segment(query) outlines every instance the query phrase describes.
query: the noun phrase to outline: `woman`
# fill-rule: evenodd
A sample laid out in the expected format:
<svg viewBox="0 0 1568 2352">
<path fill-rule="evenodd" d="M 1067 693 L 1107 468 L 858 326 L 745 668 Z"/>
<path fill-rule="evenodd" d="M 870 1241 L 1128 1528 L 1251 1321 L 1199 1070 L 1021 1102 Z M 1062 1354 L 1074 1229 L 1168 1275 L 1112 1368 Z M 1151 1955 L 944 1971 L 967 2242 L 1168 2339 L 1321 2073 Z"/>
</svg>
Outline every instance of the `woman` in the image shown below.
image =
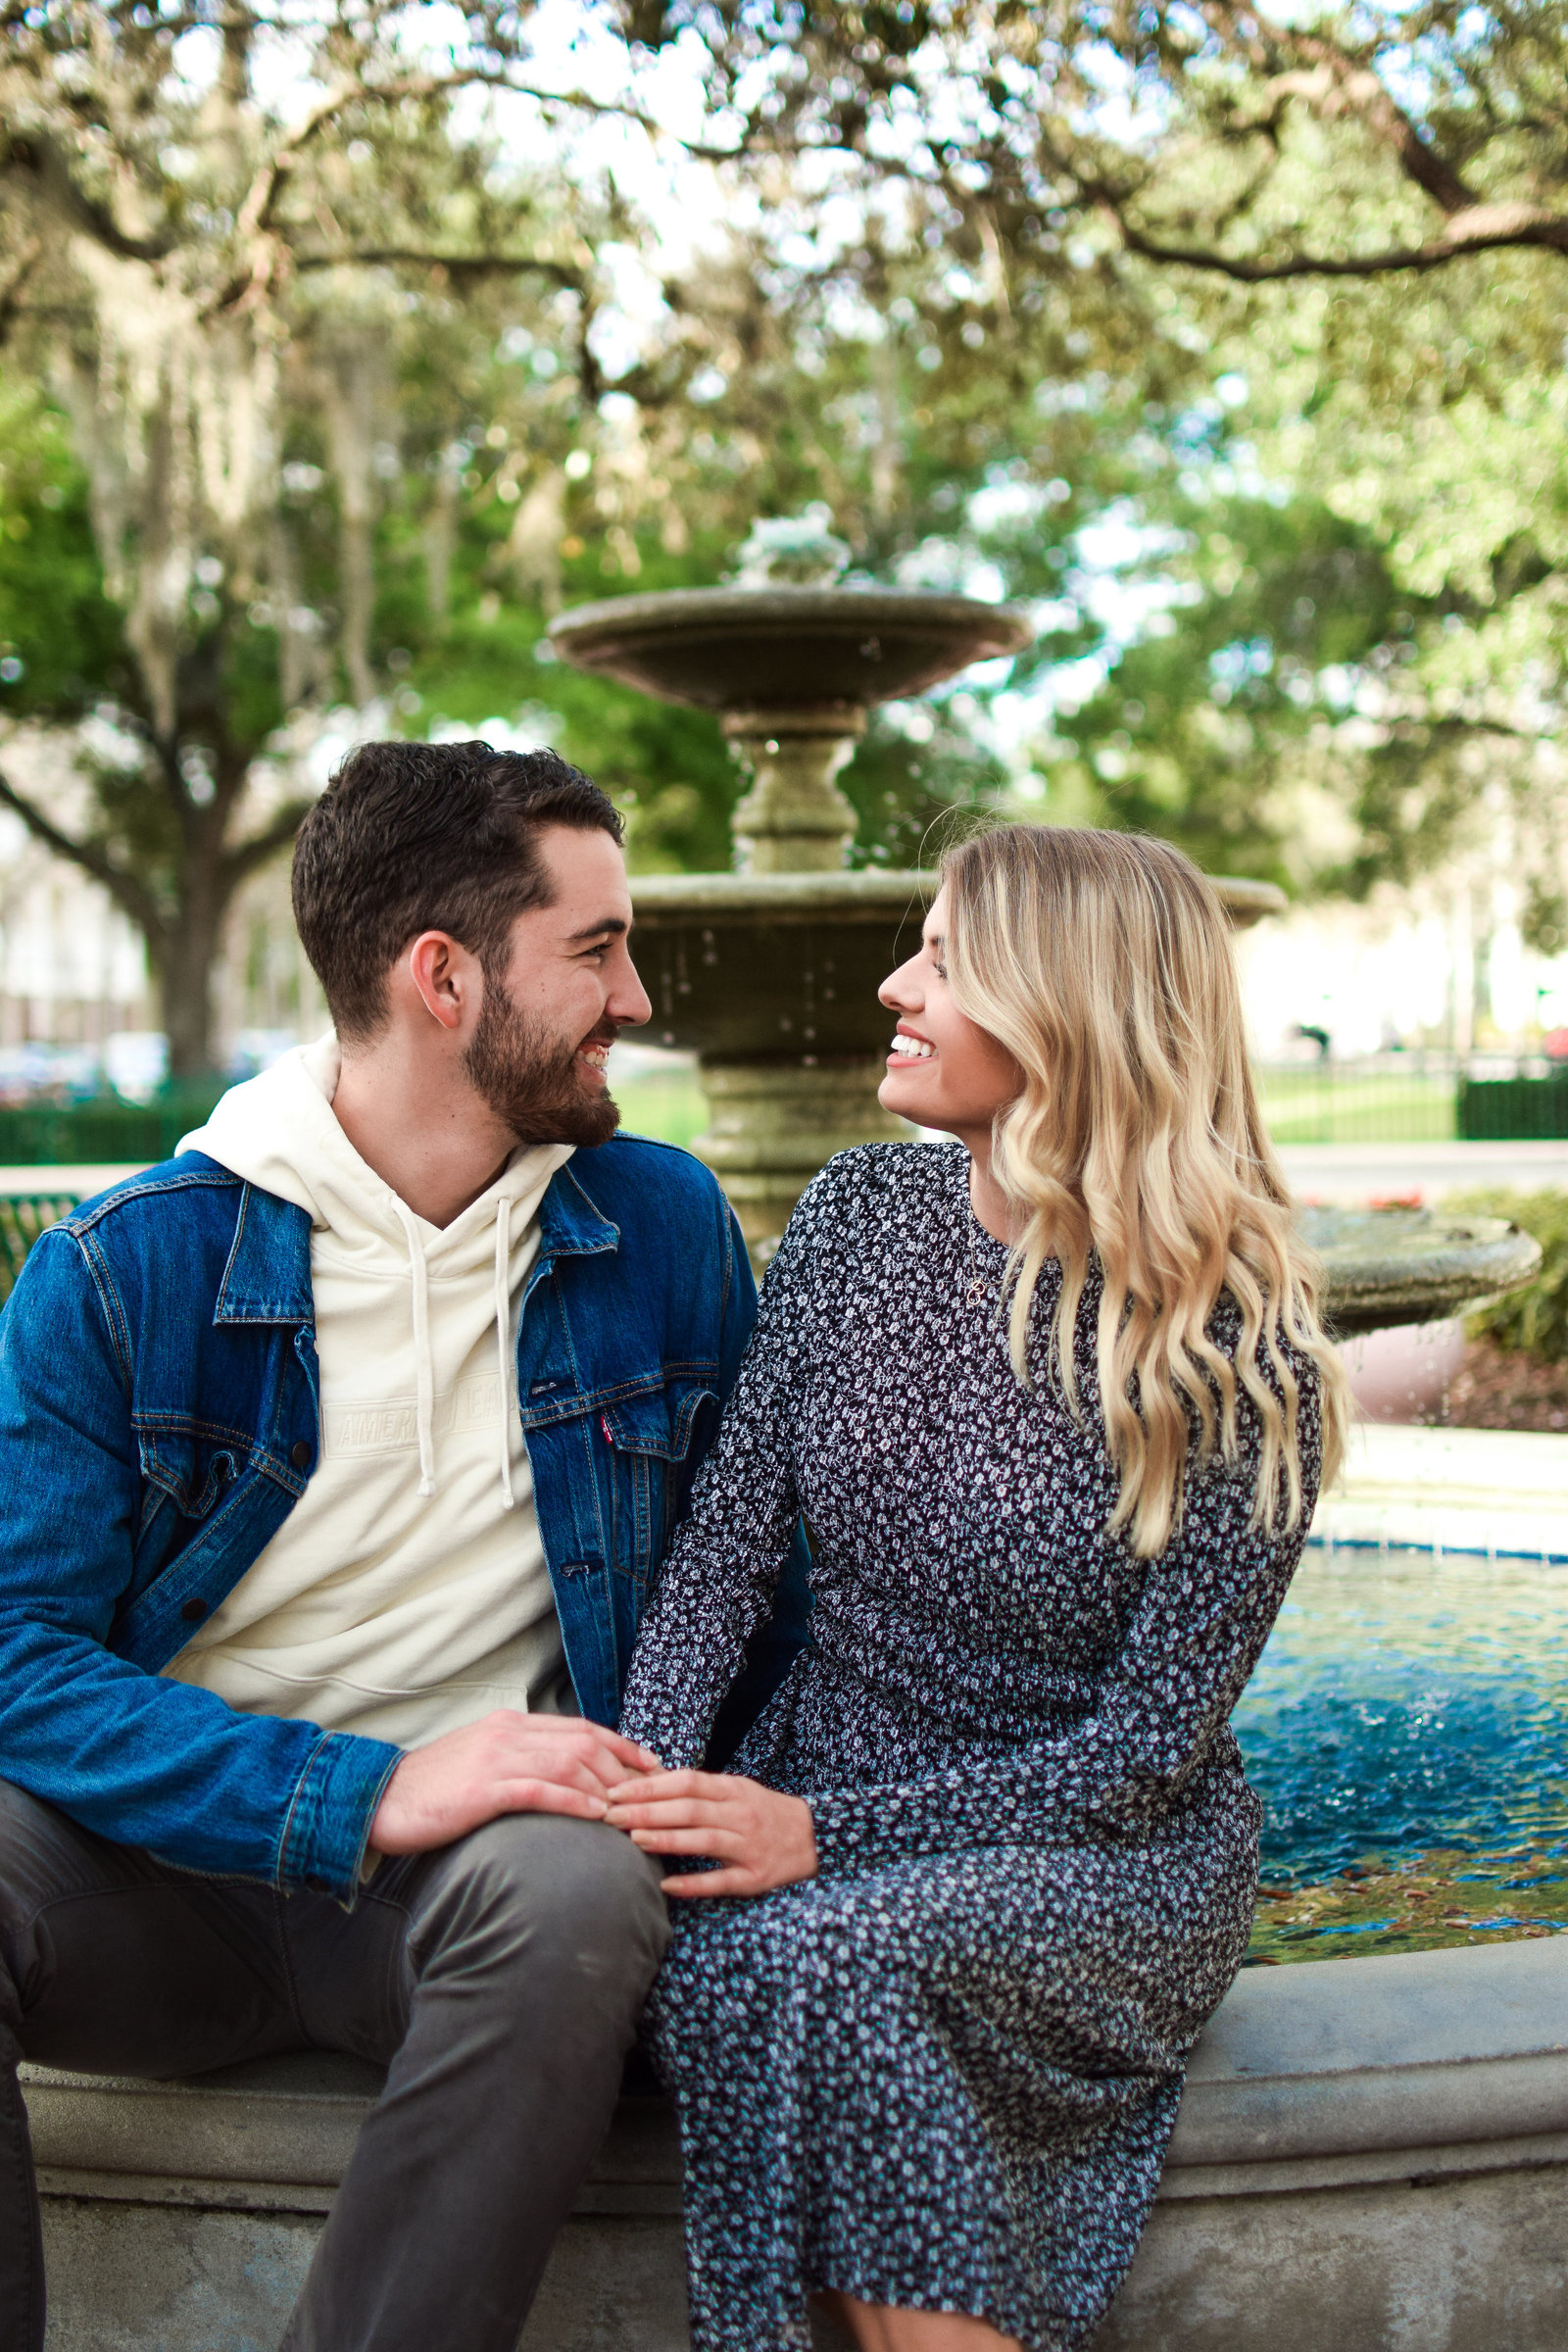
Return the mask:
<svg viewBox="0 0 1568 2352">
<path fill-rule="evenodd" d="M 763 2352 L 809 2343 L 807 2299 L 819 2295 L 873 2352 L 1065 2352 L 1090 2334 L 1125 2272 L 1151 2209 L 1193 2041 L 1240 1967 L 1253 1912 L 1258 1816 L 1227 1720 L 1269 1632 L 1301 1546 L 1320 1476 L 1339 1460 L 1347 1401 L 1250 1084 L 1225 917 L 1203 877 L 1170 846 L 1114 834 L 1013 826 L 954 851 L 918 953 L 880 991 L 898 1024 L 882 1102 L 957 1145 L 869 1147 L 835 1158 L 803 1198 L 768 1275 L 751 1351 L 635 1652 L 621 1729 L 667 1768 L 612 1791 L 609 1819 L 677 1865 L 678 1931 L 648 2014 L 656 2057 L 678 2105 L 685 2151 L 694 2340 L 701 2352 Z M 814 1639 L 722 1777 L 693 1771 L 804 1510 L 813 1544 Z"/>
</svg>

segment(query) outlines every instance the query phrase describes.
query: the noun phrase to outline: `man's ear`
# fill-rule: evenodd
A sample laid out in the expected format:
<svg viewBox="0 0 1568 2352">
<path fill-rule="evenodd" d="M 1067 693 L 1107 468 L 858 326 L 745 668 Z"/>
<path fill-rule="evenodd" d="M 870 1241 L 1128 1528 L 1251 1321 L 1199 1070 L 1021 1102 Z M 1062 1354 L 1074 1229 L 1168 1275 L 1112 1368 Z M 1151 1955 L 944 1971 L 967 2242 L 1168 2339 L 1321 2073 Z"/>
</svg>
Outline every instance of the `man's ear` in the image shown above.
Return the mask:
<svg viewBox="0 0 1568 2352">
<path fill-rule="evenodd" d="M 415 939 L 402 960 L 416 994 L 433 1019 L 445 1029 L 452 1032 L 462 1025 L 466 1013 L 478 1004 L 482 984 L 477 958 L 447 933 L 429 930 Z"/>
</svg>

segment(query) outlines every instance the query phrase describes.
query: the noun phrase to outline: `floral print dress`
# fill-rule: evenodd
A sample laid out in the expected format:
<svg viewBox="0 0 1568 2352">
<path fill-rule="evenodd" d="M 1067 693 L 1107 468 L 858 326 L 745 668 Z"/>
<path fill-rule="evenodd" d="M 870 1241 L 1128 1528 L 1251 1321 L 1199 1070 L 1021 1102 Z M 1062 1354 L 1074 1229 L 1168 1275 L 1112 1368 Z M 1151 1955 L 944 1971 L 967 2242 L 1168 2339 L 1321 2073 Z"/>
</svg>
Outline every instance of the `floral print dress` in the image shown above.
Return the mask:
<svg viewBox="0 0 1568 2352">
<path fill-rule="evenodd" d="M 621 1728 L 673 1766 L 697 1763 L 805 1512 L 813 1551 L 813 1637 L 731 1767 L 810 1801 L 820 1873 L 760 1899 L 675 1900 L 676 1935 L 649 2006 L 647 2032 L 683 2132 L 693 2337 L 699 2352 L 779 2352 L 810 2343 L 805 2298 L 830 2286 L 873 2303 L 973 2313 L 1035 2352 L 1079 2346 L 1106 2309 L 1149 2218 L 1193 2042 L 1241 1965 L 1253 1910 L 1259 1813 L 1227 1720 L 1268 1635 L 1303 1542 L 1252 1523 L 1257 1426 L 1242 1400 L 1243 1462 L 1192 1475 L 1180 1531 L 1151 1563 L 1104 1531 L 1117 1490 L 1097 1409 L 1092 1281 L 1076 1328 L 1081 1423 L 1051 1379 L 1046 1344 L 1059 1274 L 1048 1264 L 1034 1309 L 1034 1386 L 1015 1381 L 998 1302 L 1006 1252 L 973 1219 L 961 1146 L 869 1146 L 833 1160 L 803 1199 L 766 1279 L 753 1345 L 635 1649 Z M 1316 1491 L 1318 1414 L 1312 1365 L 1298 1361 L 1306 1517 Z M 1224 1300 L 1210 1330 L 1233 1352 L 1240 1315 Z"/>
</svg>

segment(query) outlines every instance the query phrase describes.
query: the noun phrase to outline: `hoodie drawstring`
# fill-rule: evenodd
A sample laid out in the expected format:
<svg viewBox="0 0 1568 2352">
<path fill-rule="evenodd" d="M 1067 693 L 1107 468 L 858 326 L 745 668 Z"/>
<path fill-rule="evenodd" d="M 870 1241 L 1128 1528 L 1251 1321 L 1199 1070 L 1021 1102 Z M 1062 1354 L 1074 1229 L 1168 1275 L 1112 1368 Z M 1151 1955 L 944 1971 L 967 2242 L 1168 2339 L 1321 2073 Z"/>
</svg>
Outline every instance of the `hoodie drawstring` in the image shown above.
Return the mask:
<svg viewBox="0 0 1568 2352">
<path fill-rule="evenodd" d="M 433 1434 L 434 1402 L 434 1366 L 429 1335 L 428 1265 L 416 1218 L 394 1194 L 391 1201 L 402 1223 L 409 1246 L 413 1291 L 413 1325 L 417 1383 L 416 1423 L 420 1476 L 417 1494 L 424 1499 L 436 1493 Z M 511 1470 L 512 1431 L 512 1394 L 510 1251 L 511 1200 L 505 1197 L 498 1200 L 495 1230 L 494 1294 L 500 1394 L 499 1442 L 503 1508 L 511 1512 L 515 1502 Z"/>
<path fill-rule="evenodd" d="M 499 1361 L 500 1414 L 500 1457 L 503 1508 L 509 1511 L 514 1508 L 514 1500 L 511 1472 L 511 1443 L 513 1427 L 510 1271 L 510 1245 L 511 1201 L 504 1196 L 498 1200 L 495 1234 L 495 1310 Z"/>
<path fill-rule="evenodd" d="M 433 1435 L 434 1397 L 434 1370 L 429 1335 L 428 1295 L 428 1267 L 415 1216 L 395 1194 L 390 1194 L 391 1202 L 405 1230 L 410 1254 L 413 1295 L 413 1331 L 416 1367 L 416 1425 L 420 1477 L 417 1493 L 421 1498 L 432 1497 L 436 1491 Z"/>
</svg>

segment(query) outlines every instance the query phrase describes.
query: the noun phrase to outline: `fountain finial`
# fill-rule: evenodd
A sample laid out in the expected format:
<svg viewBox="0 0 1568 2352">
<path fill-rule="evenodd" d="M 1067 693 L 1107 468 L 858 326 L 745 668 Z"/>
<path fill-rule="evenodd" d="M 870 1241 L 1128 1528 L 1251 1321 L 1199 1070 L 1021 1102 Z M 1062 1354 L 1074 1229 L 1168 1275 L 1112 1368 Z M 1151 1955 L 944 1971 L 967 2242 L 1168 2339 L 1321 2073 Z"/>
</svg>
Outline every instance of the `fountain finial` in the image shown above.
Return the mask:
<svg viewBox="0 0 1568 2352">
<path fill-rule="evenodd" d="M 740 549 L 735 584 L 746 589 L 765 589 L 779 586 L 829 587 L 839 579 L 851 560 L 852 548 L 830 530 L 831 511 L 823 501 L 810 503 L 800 515 L 758 518 Z"/>
</svg>

